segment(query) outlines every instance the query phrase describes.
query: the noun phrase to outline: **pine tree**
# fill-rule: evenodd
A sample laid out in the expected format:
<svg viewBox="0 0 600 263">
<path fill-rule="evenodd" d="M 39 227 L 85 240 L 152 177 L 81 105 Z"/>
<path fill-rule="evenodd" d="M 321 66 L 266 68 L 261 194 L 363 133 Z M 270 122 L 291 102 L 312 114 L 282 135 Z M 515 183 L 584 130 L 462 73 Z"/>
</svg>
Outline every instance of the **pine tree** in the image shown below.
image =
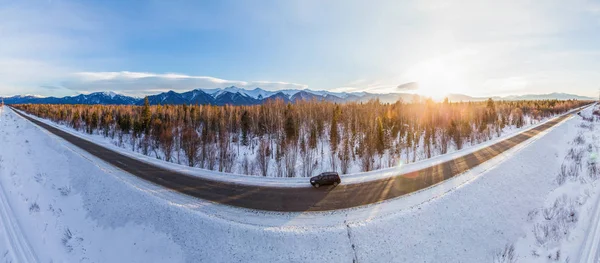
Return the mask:
<svg viewBox="0 0 600 263">
<path fill-rule="evenodd" d="M 77 131 L 80 127 L 80 116 L 79 111 L 75 111 L 75 112 L 72 119 L 71 123 L 72 127 L 74 127 Z"/>
<path fill-rule="evenodd" d="M 285 132 L 287 142 L 295 144 L 297 139 L 298 134 L 297 129 L 296 123 L 294 119 L 293 109 L 291 105 L 292 104 L 288 104 L 286 109 Z"/>
<path fill-rule="evenodd" d="M 350 165 L 351 159 L 351 153 L 350 146 L 348 138 L 346 135 L 343 141 L 343 147 L 339 154 L 340 164 L 340 169 L 342 174 L 347 174 Z"/>
<path fill-rule="evenodd" d="M 317 128 L 314 126 L 316 125 L 311 125 L 310 135 L 309 136 L 308 145 L 310 149 L 315 149 L 317 146 L 317 136 L 318 138 L 317 132 Z"/>
<path fill-rule="evenodd" d="M 191 127 L 186 127 L 183 131 L 181 136 L 182 146 L 185 153 L 190 167 L 194 167 L 196 164 L 197 153 L 200 142 L 197 132 Z"/>
<path fill-rule="evenodd" d="M 256 159 L 261 175 L 266 177 L 268 175 L 269 167 L 271 151 L 269 145 L 269 144 L 265 139 L 261 139 L 259 145 L 258 150 L 258 154 L 256 155 Z"/>
<path fill-rule="evenodd" d="M 242 145 L 247 146 L 248 144 L 248 133 L 250 129 L 250 117 L 248 111 L 244 110 L 241 117 L 241 121 L 242 139 Z"/>
<path fill-rule="evenodd" d="M 486 117 L 486 124 L 493 124 L 495 123 L 497 118 L 496 113 L 495 104 L 491 97 L 489 98 L 486 103 L 486 113 L 485 111 Z"/>
<path fill-rule="evenodd" d="M 89 126 L 89 133 L 92 134 L 94 130 L 95 129 L 97 128 L 99 121 L 99 117 L 97 112 L 95 111 L 94 111 L 91 116 L 91 120 Z"/>
<path fill-rule="evenodd" d="M 148 134 L 150 128 L 151 114 L 149 102 L 147 95 L 144 100 L 144 105 L 142 109 L 142 119 L 141 123 L 143 131 L 147 134 Z"/>
<path fill-rule="evenodd" d="M 340 114 L 340 110 L 339 105 L 336 105 L 336 106 L 333 112 L 330 130 L 330 140 L 331 150 L 332 152 L 336 152 L 339 138 L 337 137 L 339 136 L 338 131 L 338 115 Z"/>
<path fill-rule="evenodd" d="M 377 135 L 376 148 L 379 154 L 382 155 L 383 155 L 385 147 L 385 137 L 382 120 L 378 116 L 377 121 Z"/>
</svg>

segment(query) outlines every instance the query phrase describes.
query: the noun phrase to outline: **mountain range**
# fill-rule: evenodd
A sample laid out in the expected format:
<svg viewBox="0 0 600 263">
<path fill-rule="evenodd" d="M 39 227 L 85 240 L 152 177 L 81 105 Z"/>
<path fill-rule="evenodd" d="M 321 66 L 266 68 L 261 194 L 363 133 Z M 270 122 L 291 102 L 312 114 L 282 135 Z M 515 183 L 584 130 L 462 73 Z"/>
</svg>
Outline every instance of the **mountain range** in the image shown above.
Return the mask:
<svg viewBox="0 0 600 263">
<path fill-rule="evenodd" d="M 339 103 L 350 102 L 366 102 L 370 100 L 377 99 L 385 103 L 393 103 L 399 100 L 407 102 L 425 98 L 418 95 L 407 93 L 390 93 L 384 94 L 361 92 L 342 92 L 316 91 L 307 89 L 299 90 L 290 89 L 286 90 L 270 91 L 259 88 L 250 90 L 232 86 L 227 88 L 211 89 L 197 89 L 181 93 L 170 91 L 148 96 L 150 105 L 165 104 L 183 104 L 238 105 L 257 105 L 269 100 L 280 100 L 293 103 L 302 100 L 321 100 Z M 112 92 L 97 92 L 89 94 L 61 97 L 44 97 L 31 95 L 6 97 L 2 98 L 6 104 L 100 104 L 123 105 L 140 105 L 144 104 L 144 99 L 122 95 Z M 495 100 L 539 100 L 554 99 L 565 100 L 569 99 L 584 100 L 594 100 L 595 98 L 563 93 L 551 93 L 547 94 L 536 94 L 500 97 L 496 96 L 491 98 Z M 486 100 L 490 97 L 472 97 L 462 94 L 448 94 L 447 98 L 451 101 L 479 101 Z"/>
</svg>

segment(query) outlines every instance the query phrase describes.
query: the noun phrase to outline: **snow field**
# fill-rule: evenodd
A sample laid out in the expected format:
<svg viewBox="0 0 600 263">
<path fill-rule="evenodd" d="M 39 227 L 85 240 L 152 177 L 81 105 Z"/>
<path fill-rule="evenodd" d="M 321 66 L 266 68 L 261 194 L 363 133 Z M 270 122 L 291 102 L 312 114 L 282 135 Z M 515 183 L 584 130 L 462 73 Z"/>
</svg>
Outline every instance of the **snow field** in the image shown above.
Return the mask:
<svg viewBox="0 0 600 263">
<path fill-rule="evenodd" d="M 529 142 L 469 172 L 441 184 L 405 197 L 369 206 L 332 212 L 312 213 L 271 213 L 223 206 L 177 194 L 148 183 L 114 168 L 35 126 L 8 110 L 2 116 L 14 124 L 0 126 L 7 131 L 0 134 L 9 145 L 10 153 L 0 153 L 11 164 L 0 171 L 0 180 L 11 204 L 15 204 L 19 221 L 30 226 L 25 232 L 40 260 L 135 262 L 236 262 L 351 262 L 355 259 L 362 262 L 490 262 L 498 248 L 526 234 L 522 227 L 527 221 L 527 211 L 543 206 L 546 197 L 555 186 L 555 176 L 571 140 L 577 135 L 579 122 L 573 117 Z M 40 208 L 39 212 L 29 212 L 34 200 Z M 71 192 L 64 197 L 60 190 L 69 185 Z M 10 177 L 6 169 L 16 171 L 20 176 Z M 72 247 L 70 251 L 62 240 L 69 236 L 66 227 L 71 234 L 66 243 Z M 45 236 L 47 246 L 40 245 L 40 236 Z M 50 203 L 54 210 L 62 211 L 59 216 L 49 210 Z M 46 174 L 36 179 L 39 170 Z"/>
<path fill-rule="evenodd" d="M 589 233 L 593 226 L 598 224 L 595 213 L 600 202 L 600 190 L 598 186 L 600 175 L 600 167 L 598 161 L 598 152 L 600 152 L 600 138 L 595 134 L 599 120 L 592 115 L 592 110 L 599 107 L 595 105 L 582 112 L 581 116 L 575 116 L 577 132 L 572 137 L 568 146 L 563 149 L 563 159 L 558 162 L 561 166 L 548 176 L 554 179 L 553 189 L 546 197 L 543 204 L 527 212 L 527 221 L 522 227 L 524 234 L 513 244 L 515 259 L 528 262 L 591 262 L 592 258 L 597 257 L 597 245 L 593 242 L 599 238 Z M 500 260 L 503 253 L 498 252 L 498 262 L 509 262 Z M 510 242 L 507 246 L 511 246 Z"/>
<path fill-rule="evenodd" d="M 182 253 L 165 234 L 156 231 L 151 227 L 131 221 L 120 224 L 103 223 L 93 216 L 86 202 L 87 193 L 85 187 L 94 182 L 88 178 L 105 177 L 102 171 L 91 167 L 89 162 L 75 155 L 69 150 L 61 145 L 57 139 L 44 134 L 36 127 L 17 116 L 9 110 L 4 110 L 0 124 L 0 135 L 2 143 L 0 157 L 3 161 L 0 170 L 0 181 L 4 214 L 8 212 L 4 204 L 8 204 L 12 209 L 11 220 L 20 226 L 16 235 L 23 235 L 34 255 L 22 255 L 25 245 L 13 236 L 9 236 L 10 244 L 0 248 L 1 252 L 8 251 L 16 262 L 138 262 L 182 260 Z M 99 198 L 107 201 L 113 198 L 120 198 L 124 204 L 128 199 L 123 196 L 113 196 L 109 194 Z M 97 186 L 100 191 L 103 186 Z"/>
</svg>

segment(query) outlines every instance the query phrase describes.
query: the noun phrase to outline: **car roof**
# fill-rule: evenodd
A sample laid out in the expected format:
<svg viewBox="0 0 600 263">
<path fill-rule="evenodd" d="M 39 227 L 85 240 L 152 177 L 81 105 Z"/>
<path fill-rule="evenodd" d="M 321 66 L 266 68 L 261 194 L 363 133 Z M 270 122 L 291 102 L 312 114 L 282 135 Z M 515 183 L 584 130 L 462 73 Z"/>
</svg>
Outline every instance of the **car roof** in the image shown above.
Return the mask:
<svg viewBox="0 0 600 263">
<path fill-rule="evenodd" d="M 326 172 L 319 174 L 322 176 L 329 176 L 333 175 L 338 176 L 338 173 L 336 172 Z"/>
</svg>

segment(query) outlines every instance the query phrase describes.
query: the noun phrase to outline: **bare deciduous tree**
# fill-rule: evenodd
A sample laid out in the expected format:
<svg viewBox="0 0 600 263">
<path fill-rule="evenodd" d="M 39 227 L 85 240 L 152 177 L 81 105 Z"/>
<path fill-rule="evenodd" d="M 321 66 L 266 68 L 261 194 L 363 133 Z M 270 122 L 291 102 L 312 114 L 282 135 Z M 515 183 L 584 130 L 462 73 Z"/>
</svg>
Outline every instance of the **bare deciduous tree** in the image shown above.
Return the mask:
<svg viewBox="0 0 600 263">
<path fill-rule="evenodd" d="M 260 142 L 258 149 L 258 152 L 256 156 L 256 162 L 260 171 L 261 175 L 266 177 L 268 175 L 270 162 L 270 154 L 271 156 L 269 144 L 265 139 L 261 139 Z"/>
<path fill-rule="evenodd" d="M 190 167 L 194 167 L 196 163 L 198 149 L 200 142 L 198 134 L 194 129 L 190 127 L 186 127 L 183 131 L 181 137 L 181 145 L 185 154 L 187 158 L 188 164 Z"/>
</svg>

